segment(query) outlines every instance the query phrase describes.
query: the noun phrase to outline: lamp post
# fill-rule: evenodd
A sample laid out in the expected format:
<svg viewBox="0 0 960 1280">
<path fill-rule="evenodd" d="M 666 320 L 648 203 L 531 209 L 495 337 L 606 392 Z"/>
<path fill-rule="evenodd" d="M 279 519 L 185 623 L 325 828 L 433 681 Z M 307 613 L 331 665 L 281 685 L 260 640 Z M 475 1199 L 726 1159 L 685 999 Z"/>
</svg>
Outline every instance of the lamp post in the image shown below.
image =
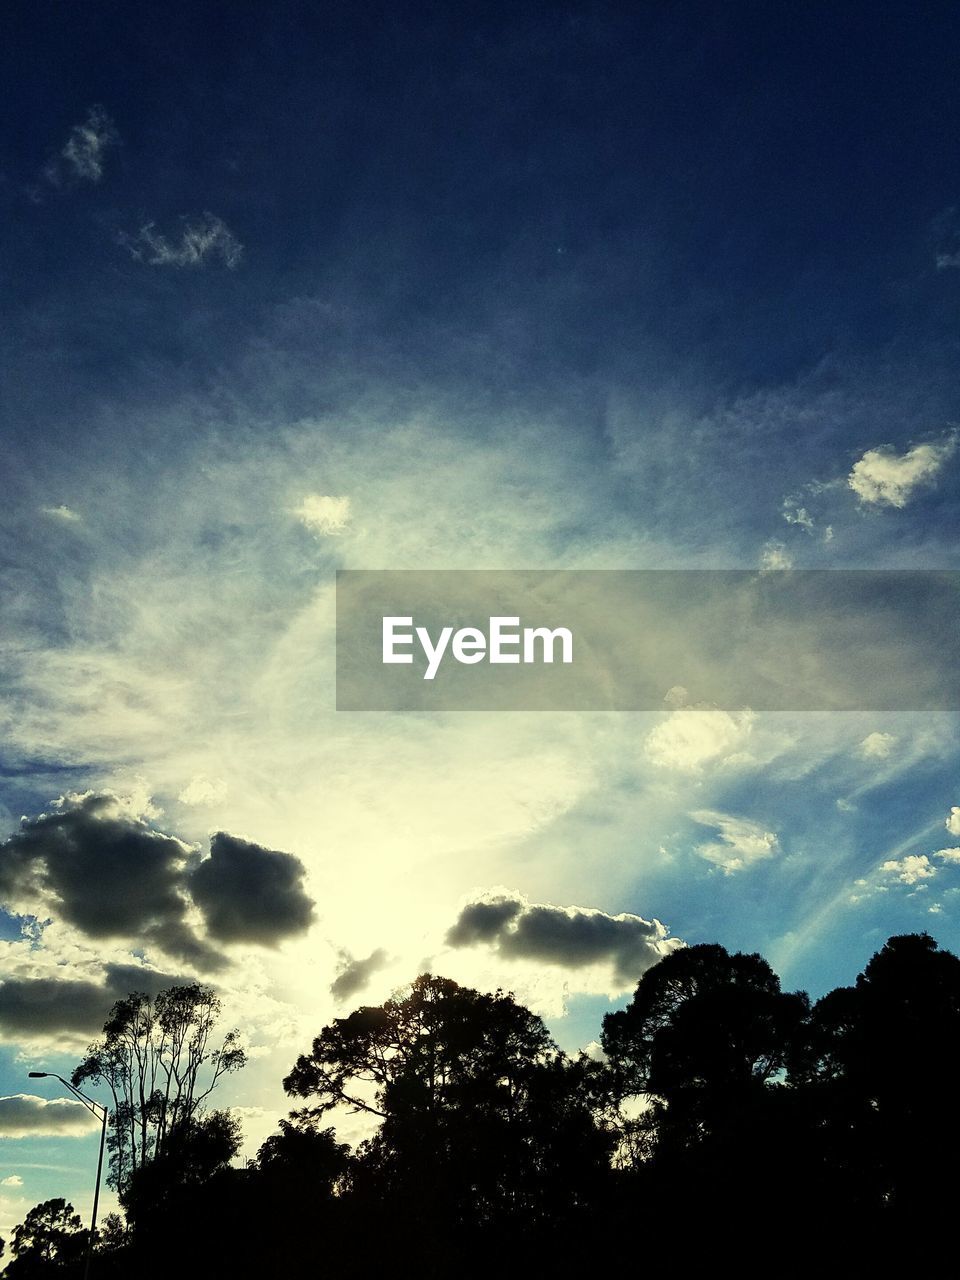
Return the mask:
<svg viewBox="0 0 960 1280">
<path fill-rule="evenodd" d="M 28 1073 L 28 1078 L 55 1078 L 76 1096 L 87 1109 L 96 1117 L 101 1120 L 101 1132 L 92 1215 L 84 1269 L 84 1280 L 88 1280 L 97 1218 L 100 1186 L 107 1120 L 109 1113 L 106 1107 L 89 1098 L 64 1078 L 54 1073 L 32 1071 Z"/>
</svg>

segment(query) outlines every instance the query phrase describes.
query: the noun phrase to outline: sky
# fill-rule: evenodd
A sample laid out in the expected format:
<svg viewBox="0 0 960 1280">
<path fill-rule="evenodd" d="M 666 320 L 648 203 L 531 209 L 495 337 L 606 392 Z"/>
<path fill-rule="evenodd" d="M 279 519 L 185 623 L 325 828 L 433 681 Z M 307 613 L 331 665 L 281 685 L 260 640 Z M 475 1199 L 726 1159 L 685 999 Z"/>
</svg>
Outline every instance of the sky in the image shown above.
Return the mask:
<svg viewBox="0 0 960 1280">
<path fill-rule="evenodd" d="M 960 948 L 960 742 L 956 709 L 787 713 L 668 700 L 655 712 L 348 713 L 334 709 L 334 597 L 336 569 L 957 569 L 960 459 L 960 14 L 952 4 L 586 4 L 179 3 L 40 5 L 11 0 L 0 15 L 2 325 L 0 347 L 0 1236 L 41 1199 L 61 1194 L 89 1212 L 97 1136 L 54 1081 L 27 1081 L 29 1069 L 69 1074 L 119 996 L 196 977 L 213 983 L 250 1049 L 250 1065 L 217 1089 L 242 1118 L 251 1155 L 290 1107 L 279 1083 L 322 1025 L 430 970 L 483 989 L 513 989 L 570 1052 L 589 1046 L 646 968 L 677 945 L 710 942 L 767 956 L 788 988 L 818 994 L 850 981 L 890 934 L 929 930 L 946 948 Z"/>
</svg>

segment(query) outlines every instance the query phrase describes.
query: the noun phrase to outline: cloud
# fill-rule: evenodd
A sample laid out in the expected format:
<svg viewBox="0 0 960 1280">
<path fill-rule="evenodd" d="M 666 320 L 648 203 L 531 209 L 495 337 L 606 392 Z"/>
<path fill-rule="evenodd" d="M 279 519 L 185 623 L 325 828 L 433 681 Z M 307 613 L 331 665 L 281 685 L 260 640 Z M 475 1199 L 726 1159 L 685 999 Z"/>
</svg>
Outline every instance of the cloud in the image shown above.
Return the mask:
<svg viewBox="0 0 960 1280">
<path fill-rule="evenodd" d="M 803 528 L 809 533 L 813 532 L 815 525 L 814 519 L 804 506 L 800 505 L 796 499 L 788 497 L 783 500 L 782 513 L 783 518 L 786 522 Z"/>
<path fill-rule="evenodd" d="M 864 503 L 904 508 L 916 488 L 931 481 L 956 448 L 957 436 L 955 431 L 941 442 L 918 445 L 899 455 L 889 446 L 867 450 L 855 464 L 848 478 L 848 485 Z"/>
<path fill-rule="evenodd" d="M 59 185 L 66 179 L 99 182 L 103 176 L 105 155 L 110 148 L 119 144 L 119 135 L 112 121 L 101 106 L 92 106 L 85 122 L 73 127 L 61 152 L 45 169 L 44 174 L 52 184 Z"/>
<path fill-rule="evenodd" d="M 57 506 L 45 506 L 40 508 L 41 514 L 66 523 L 77 523 L 81 521 L 81 516 L 76 512 L 64 504 Z"/>
<path fill-rule="evenodd" d="M 529 959 L 574 969 L 599 964 L 611 965 L 618 982 L 630 983 L 671 951 L 684 944 L 679 939 L 667 937 L 668 931 L 660 921 L 629 914 L 613 916 L 595 909 L 529 903 L 520 893 L 507 891 L 483 897 L 466 904 L 446 936 L 447 945 L 456 948 L 485 944 L 494 946 L 500 956 L 509 959 Z"/>
<path fill-rule="evenodd" d="M 0 845 L 0 902 L 35 914 L 39 905 L 46 912 L 74 926 L 91 938 L 136 938 L 154 943 L 169 953 L 213 971 L 226 961 L 194 935 L 187 922 L 189 903 L 186 893 L 187 875 L 199 862 L 199 852 L 179 839 L 156 831 L 123 800 L 111 792 L 91 792 L 62 798 L 49 812 L 21 822 L 21 828 Z"/>
<path fill-rule="evenodd" d="M 44 977 L 9 978 L 0 983 L 0 1032 L 14 1039 L 41 1034 L 95 1034 L 100 1031 L 113 1004 L 133 991 L 143 991 L 152 995 L 167 987 L 184 983 L 189 979 L 134 965 L 109 964 L 103 971 L 104 982 L 76 979 L 57 980 Z"/>
<path fill-rule="evenodd" d="M 155 230 L 155 223 L 145 223 L 134 237 L 123 235 L 120 239 L 134 259 L 156 266 L 193 267 L 204 265 L 208 260 L 218 259 L 230 270 L 237 268 L 243 253 L 243 246 L 222 219 L 206 211 L 199 219 L 184 218 L 180 239 L 171 239 Z"/>
<path fill-rule="evenodd" d="M 331 994 L 338 1000 L 345 1000 L 364 988 L 375 971 L 384 967 L 388 960 L 388 953 L 380 947 L 364 959 L 354 959 L 346 952 L 342 953 L 342 961 L 337 977 L 331 985 Z"/>
<path fill-rule="evenodd" d="M 960 807 L 953 806 L 948 817 L 945 822 L 945 826 L 949 833 L 953 835 L 960 836 Z"/>
<path fill-rule="evenodd" d="M 769 540 L 764 546 L 761 553 L 760 568 L 766 570 L 784 570 L 793 567 L 793 559 L 787 551 L 784 543 L 776 540 Z"/>
<path fill-rule="evenodd" d="M 960 863 L 960 848 L 956 847 L 942 849 L 934 852 L 931 856 L 940 859 L 946 863 Z"/>
<path fill-rule="evenodd" d="M 193 871 L 189 879 L 192 896 L 203 912 L 210 935 L 224 942 L 251 942 L 272 946 L 285 937 L 305 932 L 314 920 L 314 905 L 303 889 L 305 869 L 299 859 L 288 853 L 271 850 L 219 831 L 211 839 L 210 856 Z"/>
<path fill-rule="evenodd" d="M 908 855 L 898 860 L 888 860 L 882 863 L 880 870 L 903 884 L 914 885 L 920 881 L 933 878 L 937 873 L 937 869 L 930 864 L 929 859 L 926 855 Z"/>
<path fill-rule="evenodd" d="M 884 759 L 888 757 L 898 740 L 896 736 L 888 733 L 880 732 L 873 732 L 861 741 L 858 748 L 859 755 L 865 759 Z"/>
<path fill-rule="evenodd" d="M 699 810 L 691 813 L 690 817 L 700 824 L 714 827 L 718 832 L 719 840 L 698 845 L 695 850 L 702 858 L 719 866 L 729 875 L 770 857 L 779 851 L 778 836 L 756 822 L 715 811 Z"/>
<path fill-rule="evenodd" d="M 35 1095 L 18 1094 L 0 1097 L 0 1138 L 14 1139 L 30 1137 L 76 1137 L 83 1136 L 99 1127 L 97 1119 L 80 1102 L 70 1099 L 46 1099 Z M 15 1176 L 4 1179 L 2 1186 L 22 1186 L 22 1180 Z"/>
<path fill-rule="evenodd" d="M 751 732 L 754 716 L 748 709 L 736 714 L 716 708 L 680 707 L 650 732 L 644 745 L 644 752 L 648 761 L 657 766 L 695 772 L 708 763 L 731 754 Z"/>
<path fill-rule="evenodd" d="M 312 494 L 306 496 L 294 513 L 307 528 L 318 535 L 335 535 L 343 532 L 350 517 L 350 498 L 346 496 L 327 496 Z"/>
<path fill-rule="evenodd" d="M 18 1188 L 24 1186 L 23 1179 L 18 1175 L 11 1175 L 0 1180 L 0 1187 L 5 1187 Z"/>
<path fill-rule="evenodd" d="M 228 792 L 228 785 L 222 778 L 209 778 L 203 775 L 197 775 L 189 783 L 178 795 L 179 802 L 188 806 L 196 806 L 216 804 L 224 800 Z"/>
<path fill-rule="evenodd" d="M 30 915 L 42 911 L 77 928 L 91 939 L 124 938 L 151 945 L 201 971 L 216 972 L 230 962 L 198 932 L 203 915 L 209 935 L 221 941 L 274 945 L 280 938 L 304 930 L 312 918 L 313 905 L 302 889 L 303 866 L 293 855 L 275 852 L 219 832 L 211 839 L 211 856 L 202 862 L 199 850 L 175 837 L 153 830 L 142 813 L 112 792 L 91 792 L 60 799 L 49 813 L 21 821 L 21 828 L 0 845 L 0 904 Z"/>
</svg>

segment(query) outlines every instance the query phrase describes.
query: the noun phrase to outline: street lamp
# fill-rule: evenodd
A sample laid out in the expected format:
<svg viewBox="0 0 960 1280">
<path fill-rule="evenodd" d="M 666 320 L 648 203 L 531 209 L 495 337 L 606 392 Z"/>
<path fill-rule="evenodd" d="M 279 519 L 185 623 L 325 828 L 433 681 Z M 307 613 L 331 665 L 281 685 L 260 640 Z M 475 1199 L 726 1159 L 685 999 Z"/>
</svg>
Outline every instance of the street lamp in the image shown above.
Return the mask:
<svg viewBox="0 0 960 1280">
<path fill-rule="evenodd" d="M 89 1098 L 64 1078 L 54 1073 L 32 1071 L 28 1073 L 28 1078 L 55 1078 L 76 1096 L 87 1109 L 97 1118 L 101 1120 L 101 1134 L 91 1223 L 86 1254 L 84 1273 L 84 1280 L 88 1279 L 96 1225 L 107 1120 L 109 1112 L 106 1107 Z"/>
</svg>

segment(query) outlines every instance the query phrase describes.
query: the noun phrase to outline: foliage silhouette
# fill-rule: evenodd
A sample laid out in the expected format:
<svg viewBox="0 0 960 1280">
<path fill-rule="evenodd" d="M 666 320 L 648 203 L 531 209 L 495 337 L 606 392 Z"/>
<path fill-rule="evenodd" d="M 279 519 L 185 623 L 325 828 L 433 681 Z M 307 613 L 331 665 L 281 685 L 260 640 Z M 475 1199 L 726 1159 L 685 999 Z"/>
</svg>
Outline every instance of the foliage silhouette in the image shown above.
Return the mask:
<svg viewBox="0 0 960 1280">
<path fill-rule="evenodd" d="M 171 1073 L 171 1097 L 182 1087 L 175 1122 L 150 1103 L 147 1137 L 122 1185 L 127 1224 L 109 1216 L 97 1240 L 94 1277 L 104 1279 L 334 1273 L 341 1280 L 366 1280 L 413 1258 L 420 1276 L 580 1276 L 588 1267 L 623 1272 L 642 1263 L 689 1272 L 730 1254 L 751 1271 L 788 1276 L 822 1268 L 827 1238 L 833 1266 L 888 1271 L 904 1256 L 916 1267 L 928 1261 L 916 1224 L 950 1220 L 960 1119 L 950 1074 L 960 1048 L 960 960 L 924 934 L 891 938 L 855 981 L 811 1003 L 803 993 L 786 993 L 764 959 L 705 944 L 675 951 L 642 976 L 627 1007 L 603 1020 L 604 1062 L 560 1053 L 539 1017 L 504 992 L 482 993 L 426 973 L 380 1006 L 361 1008 L 323 1028 L 283 1082 L 289 1093 L 306 1101 L 263 1142 L 254 1161 L 238 1168 L 239 1127 L 230 1114 L 201 1107 L 218 1075 L 209 1031 L 183 1052 L 193 1074 Z M 87 1234 L 63 1200 L 38 1205 L 15 1232 L 10 1277 L 77 1277 Z M 136 995 L 121 1003 L 106 1030 L 106 1045 L 155 1046 L 157 1063 L 169 1052 L 156 1008 Z M 352 1114 L 368 1134 L 351 1152 L 334 1127 Z M 190 994 L 177 997 L 183 1027 L 192 1026 Z"/>
<path fill-rule="evenodd" d="M 211 986 L 197 983 L 170 987 L 153 998 L 138 991 L 115 1003 L 105 1024 L 101 1040 L 91 1046 L 84 1061 L 72 1072 L 72 1083 L 78 1087 L 86 1082 L 107 1085 L 113 1098 L 108 1139 L 110 1154 L 110 1182 L 123 1196 L 134 1174 L 161 1156 L 180 1128 L 190 1126 L 222 1076 L 243 1066 L 246 1059 L 236 1030 L 228 1032 L 217 1045 L 212 1038 L 222 1007 Z"/>
<path fill-rule="evenodd" d="M 83 1255 L 86 1249 L 88 1233 L 82 1229 L 80 1217 L 75 1213 L 73 1205 L 59 1197 L 38 1204 L 28 1212 L 23 1222 L 14 1229 L 11 1251 L 14 1256 L 4 1274 L 18 1279 L 44 1275 L 55 1266 L 58 1270 L 77 1262 Z"/>
<path fill-rule="evenodd" d="M 594 1102 L 599 1067 L 585 1059 L 572 1063 L 552 1042 L 541 1019 L 501 991 L 487 995 L 427 973 L 381 1007 L 361 1009 L 325 1028 L 283 1083 L 289 1093 L 318 1099 L 318 1113 L 340 1106 L 379 1118 L 380 1129 L 359 1148 L 351 1177 L 356 1198 L 389 1214 L 394 1233 L 443 1242 L 445 1265 L 452 1265 L 460 1250 L 455 1242 L 469 1240 L 472 1255 L 496 1239 L 499 1248 L 511 1234 L 568 1229 L 598 1194 L 610 1170 L 611 1135 L 598 1123 Z"/>
</svg>

